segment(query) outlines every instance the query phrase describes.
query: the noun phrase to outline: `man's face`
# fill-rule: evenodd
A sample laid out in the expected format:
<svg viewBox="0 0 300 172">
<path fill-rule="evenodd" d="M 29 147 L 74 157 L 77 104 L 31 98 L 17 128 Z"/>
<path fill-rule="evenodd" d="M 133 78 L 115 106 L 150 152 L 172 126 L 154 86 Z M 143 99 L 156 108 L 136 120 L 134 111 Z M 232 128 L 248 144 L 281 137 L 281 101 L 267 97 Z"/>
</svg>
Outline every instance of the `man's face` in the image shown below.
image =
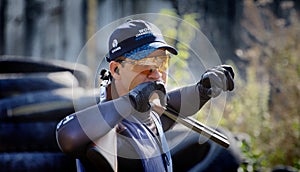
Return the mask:
<svg viewBox="0 0 300 172">
<path fill-rule="evenodd" d="M 169 57 L 164 49 L 158 49 L 153 52 L 146 57 L 140 60 L 133 60 L 126 58 L 118 63 L 118 75 L 117 79 L 115 78 L 116 83 L 119 95 L 123 95 L 127 93 L 132 89 L 138 85 L 144 82 L 151 81 L 158 81 L 156 80 L 163 81 L 165 84 L 167 80 L 167 72 Z"/>
</svg>

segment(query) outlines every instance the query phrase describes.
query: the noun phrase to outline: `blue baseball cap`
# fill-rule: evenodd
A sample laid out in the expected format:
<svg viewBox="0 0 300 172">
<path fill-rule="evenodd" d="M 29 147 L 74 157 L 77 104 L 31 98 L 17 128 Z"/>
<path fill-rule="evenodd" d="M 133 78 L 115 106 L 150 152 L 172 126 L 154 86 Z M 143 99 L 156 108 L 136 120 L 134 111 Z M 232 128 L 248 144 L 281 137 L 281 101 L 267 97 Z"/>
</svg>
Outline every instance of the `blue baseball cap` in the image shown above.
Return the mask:
<svg viewBox="0 0 300 172">
<path fill-rule="evenodd" d="M 123 56 L 134 60 L 138 60 L 143 58 L 147 56 L 154 51 L 159 48 L 164 48 L 172 54 L 177 55 L 178 53 L 176 49 L 166 43 L 160 30 L 153 24 L 149 22 L 142 20 L 130 20 L 116 28 L 111 35 L 109 39 L 109 52 L 106 58 L 108 62 L 116 60 L 118 57 Z"/>
</svg>

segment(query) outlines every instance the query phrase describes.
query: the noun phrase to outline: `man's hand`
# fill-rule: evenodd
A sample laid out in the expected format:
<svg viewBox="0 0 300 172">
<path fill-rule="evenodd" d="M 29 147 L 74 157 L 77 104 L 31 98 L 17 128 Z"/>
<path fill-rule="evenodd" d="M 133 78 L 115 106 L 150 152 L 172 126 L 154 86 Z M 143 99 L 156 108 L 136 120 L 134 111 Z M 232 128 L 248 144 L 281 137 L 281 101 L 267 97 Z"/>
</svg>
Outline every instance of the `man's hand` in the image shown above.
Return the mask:
<svg viewBox="0 0 300 172">
<path fill-rule="evenodd" d="M 137 86 L 129 92 L 129 98 L 131 103 L 135 110 L 136 110 L 139 112 L 145 112 L 150 110 L 151 106 L 149 101 L 152 95 L 152 94 L 157 93 L 157 96 L 158 94 L 160 100 L 160 104 L 164 106 L 166 105 L 166 92 L 165 87 L 163 83 L 159 81 L 150 81 L 152 82 L 148 82 L 142 83 Z"/>
<path fill-rule="evenodd" d="M 199 80 L 198 86 L 201 98 L 202 97 L 209 98 L 213 97 L 217 97 L 223 91 L 232 91 L 234 88 L 234 80 L 233 82 L 234 76 L 234 72 L 232 67 L 228 65 L 220 65 L 218 66 L 217 66 L 207 70 L 201 77 L 200 82 Z"/>
</svg>

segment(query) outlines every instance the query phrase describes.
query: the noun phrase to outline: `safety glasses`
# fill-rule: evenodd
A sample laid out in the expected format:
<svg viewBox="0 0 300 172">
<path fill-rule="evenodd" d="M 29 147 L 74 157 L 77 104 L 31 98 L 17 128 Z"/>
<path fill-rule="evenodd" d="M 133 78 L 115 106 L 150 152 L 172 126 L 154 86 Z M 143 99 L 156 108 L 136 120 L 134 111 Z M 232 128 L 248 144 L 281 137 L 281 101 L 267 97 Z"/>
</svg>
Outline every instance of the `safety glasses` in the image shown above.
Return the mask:
<svg viewBox="0 0 300 172">
<path fill-rule="evenodd" d="M 168 55 L 160 56 L 154 56 L 145 58 L 138 60 L 125 59 L 125 60 L 120 61 L 118 62 L 122 64 L 126 63 L 131 65 L 131 71 L 148 75 L 150 74 L 156 69 L 160 72 L 166 72 L 168 68 L 170 56 L 168 53 Z"/>
</svg>

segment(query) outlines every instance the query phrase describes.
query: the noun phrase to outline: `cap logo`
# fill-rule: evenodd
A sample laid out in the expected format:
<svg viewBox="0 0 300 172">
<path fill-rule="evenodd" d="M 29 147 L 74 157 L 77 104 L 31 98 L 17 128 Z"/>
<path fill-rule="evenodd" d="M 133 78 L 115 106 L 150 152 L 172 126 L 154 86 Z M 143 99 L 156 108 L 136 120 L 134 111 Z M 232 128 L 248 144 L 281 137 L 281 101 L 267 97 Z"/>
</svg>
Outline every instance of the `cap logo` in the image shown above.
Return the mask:
<svg viewBox="0 0 300 172">
<path fill-rule="evenodd" d="M 152 34 L 151 29 L 146 27 L 146 28 L 141 29 L 140 28 L 139 33 L 136 34 L 136 38 L 137 37 L 147 34 Z"/>
<path fill-rule="evenodd" d="M 117 47 L 118 43 L 118 42 L 115 38 L 112 42 L 112 46 L 113 48 Z"/>
<path fill-rule="evenodd" d="M 118 42 L 115 38 L 112 42 L 112 44 L 113 50 L 112 48 L 111 53 L 115 53 L 117 51 L 121 50 L 121 48 L 122 47 L 118 46 Z"/>
</svg>

